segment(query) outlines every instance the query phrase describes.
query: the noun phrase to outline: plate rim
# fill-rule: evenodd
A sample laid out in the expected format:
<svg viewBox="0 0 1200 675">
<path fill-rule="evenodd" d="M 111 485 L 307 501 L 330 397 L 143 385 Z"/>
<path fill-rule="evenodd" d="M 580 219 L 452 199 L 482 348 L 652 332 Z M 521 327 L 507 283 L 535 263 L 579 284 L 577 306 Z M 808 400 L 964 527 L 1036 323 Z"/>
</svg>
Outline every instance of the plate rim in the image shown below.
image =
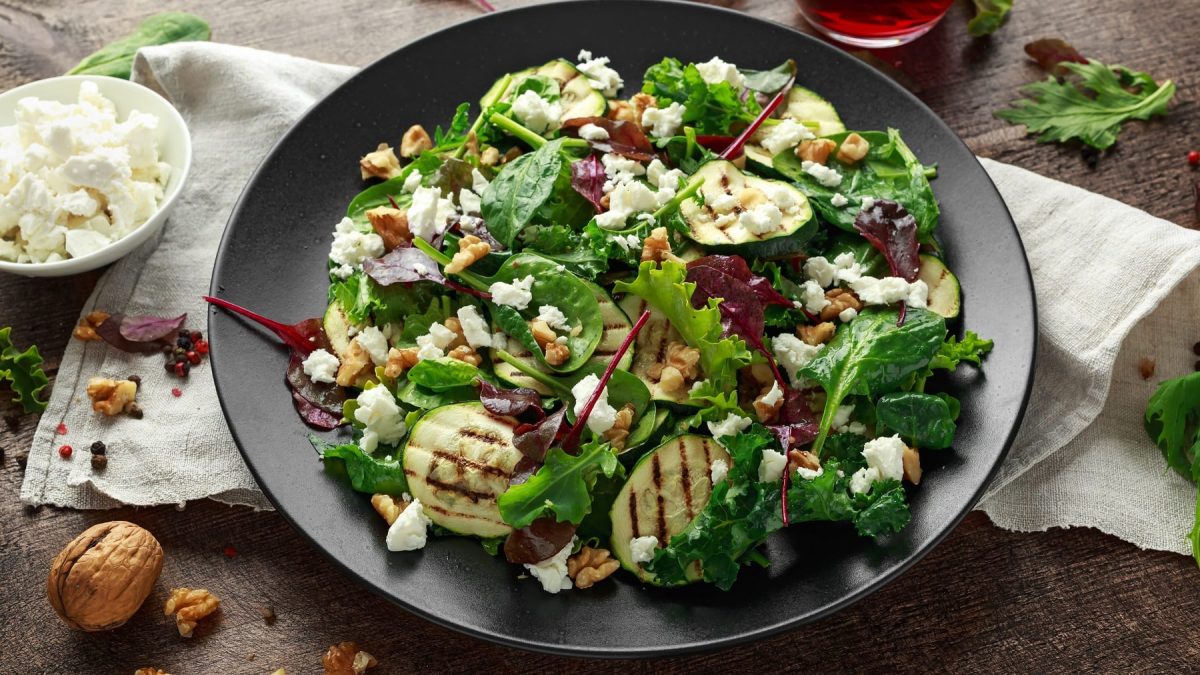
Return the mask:
<svg viewBox="0 0 1200 675">
<path fill-rule="evenodd" d="M 1027 334 L 1030 362 L 1017 413 L 994 462 L 983 481 L 944 528 L 888 571 L 874 578 L 867 585 L 809 613 L 735 635 L 663 646 L 623 647 L 620 653 L 545 641 L 535 641 L 456 622 L 393 596 L 388 589 L 361 575 L 318 542 L 315 537 L 297 523 L 287 511 L 276 507 L 272 490 L 266 486 L 250 455 L 244 450 L 224 400 L 222 380 L 218 374 L 219 348 L 214 345 L 210 354 L 210 365 L 222 412 L 239 453 L 263 493 L 291 528 L 353 581 L 409 613 L 453 631 L 507 647 L 565 657 L 611 660 L 680 656 L 726 649 L 775 636 L 785 631 L 826 618 L 862 600 L 886 586 L 922 560 L 961 524 L 990 486 L 1016 439 L 1032 394 L 1039 342 L 1037 296 L 1025 244 L 1007 205 L 990 175 L 958 134 L 930 107 L 893 79 L 829 43 L 786 24 L 722 6 L 695 3 L 684 0 L 558 0 L 478 15 L 446 26 L 402 44 L 369 63 L 319 99 L 297 117 L 262 158 L 239 193 L 222 233 L 210 278 L 209 294 L 218 297 L 225 292 L 218 280 L 228 252 L 232 226 L 246 206 L 246 196 L 259 181 L 269 163 L 324 101 L 348 87 L 399 51 L 437 40 L 442 34 L 472 23 L 490 21 L 493 16 L 532 13 L 570 5 L 657 5 L 690 11 L 724 14 L 764 24 L 789 32 L 795 38 L 813 43 L 840 62 L 876 73 L 882 83 L 926 113 L 926 117 L 974 158 L 1003 211 L 1020 248 L 1020 261 L 1031 292 Z M 207 307 L 207 323 L 210 333 L 217 308 Z"/>
</svg>

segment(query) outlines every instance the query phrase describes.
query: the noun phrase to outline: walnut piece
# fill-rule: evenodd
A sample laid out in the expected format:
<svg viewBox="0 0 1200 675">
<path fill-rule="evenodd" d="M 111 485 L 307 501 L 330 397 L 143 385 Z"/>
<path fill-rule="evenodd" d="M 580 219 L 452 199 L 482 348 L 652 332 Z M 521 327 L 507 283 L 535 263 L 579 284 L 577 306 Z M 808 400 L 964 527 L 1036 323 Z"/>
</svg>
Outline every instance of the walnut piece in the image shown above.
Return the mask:
<svg viewBox="0 0 1200 675">
<path fill-rule="evenodd" d="M 414 366 L 419 360 L 418 356 L 419 348 L 411 347 L 402 349 L 391 347 L 388 352 L 386 364 L 384 370 L 384 376 L 391 378 L 398 378 L 405 370 Z"/>
<path fill-rule="evenodd" d="M 700 357 L 700 350 L 688 346 L 684 343 L 672 341 L 668 344 L 667 355 L 667 364 L 677 369 L 686 380 L 690 381 L 695 379 L 699 374 L 698 364 Z"/>
<path fill-rule="evenodd" d="M 536 343 L 543 349 L 546 362 L 553 366 L 563 365 L 570 357 L 570 350 L 568 345 L 558 339 L 556 332 L 544 321 L 540 319 L 534 319 L 528 324 Z"/>
<path fill-rule="evenodd" d="M 468 345 L 460 320 L 456 317 L 450 316 L 441 323 L 447 328 L 457 335 L 446 347 L 447 350 L 452 350 L 460 346 Z"/>
<path fill-rule="evenodd" d="M 815 325 L 803 325 L 798 328 L 799 337 L 807 344 L 814 346 L 826 343 L 833 339 L 836 332 L 836 326 L 832 322 L 826 321 Z"/>
<path fill-rule="evenodd" d="M 369 153 L 360 159 L 360 171 L 363 181 L 373 177 L 386 180 L 400 175 L 401 171 L 399 161 L 390 145 L 386 143 L 380 143 L 375 151 Z"/>
<path fill-rule="evenodd" d="M 641 126 L 641 120 L 646 110 L 652 108 L 658 107 L 655 97 L 649 94 L 642 92 L 638 92 L 631 97 L 629 101 L 632 108 L 633 120 L 638 126 Z"/>
<path fill-rule="evenodd" d="M 643 243 L 643 248 L 640 261 L 645 262 L 650 261 L 660 263 L 667 260 L 678 261 L 679 259 L 672 252 L 667 230 L 664 226 L 653 229 Z"/>
<path fill-rule="evenodd" d="M 73 331 L 73 336 L 77 339 L 88 341 L 98 341 L 102 339 L 95 329 L 97 328 L 108 319 L 110 315 L 105 312 L 97 310 L 92 312 L 81 318 Z"/>
<path fill-rule="evenodd" d="M 137 383 L 129 380 L 115 380 L 104 378 L 93 378 L 88 381 L 86 392 L 91 401 L 93 410 L 108 416 L 114 416 L 126 412 L 133 413 L 137 408 L 135 401 L 137 390 Z"/>
<path fill-rule="evenodd" d="M 613 426 L 603 434 L 603 438 L 614 448 L 618 450 L 624 449 L 626 441 L 629 435 L 635 412 L 634 406 L 630 403 L 626 403 L 617 413 L 615 417 Z"/>
<path fill-rule="evenodd" d="M 784 402 L 784 397 L 780 396 L 774 403 L 768 403 L 764 400 L 773 388 L 772 386 L 764 387 L 760 395 L 753 400 L 753 407 L 760 422 L 767 423 L 775 419 Z"/>
<path fill-rule="evenodd" d="M 368 653 L 359 649 L 356 643 L 352 641 L 347 641 L 330 646 L 322 658 L 322 662 L 326 675 L 360 675 L 368 669 L 377 665 L 378 661 Z"/>
<path fill-rule="evenodd" d="M 451 349 L 446 355 L 450 358 L 459 360 L 474 366 L 480 366 L 482 362 L 482 357 L 476 351 L 476 350 L 468 345 L 460 345 Z"/>
<path fill-rule="evenodd" d="M 454 254 L 450 263 L 445 266 L 444 270 L 445 274 L 458 274 L 489 254 L 491 250 L 490 244 L 482 241 L 475 235 L 465 235 L 458 243 L 459 251 Z"/>
<path fill-rule="evenodd" d="M 824 164 L 837 145 L 834 141 L 827 139 L 811 139 L 801 141 L 795 150 L 796 156 L 805 161 L 811 161 L 818 164 Z"/>
<path fill-rule="evenodd" d="M 407 211 L 386 206 L 366 210 L 365 214 L 370 224 L 383 241 L 385 250 L 390 251 L 396 248 L 410 244 L 412 240 L 412 235 L 409 229 L 407 217 Z"/>
<path fill-rule="evenodd" d="M 486 146 L 480 154 L 480 164 L 483 166 L 495 166 L 500 160 L 500 154 L 497 148 L 490 146 Z"/>
<path fill-rule="evenodd" d="M 375 511 L 386 521 L 389 526 L 393 524 L 409 503 L 403 500 L 390 495 L 378 493 L 372 496 L 371 500 L 371 504 Z"/>
<path fill-rule="evenodd" d="M 687 385 L 682 375 L 678 369 L 672 366 L 666 366 L 661 369 L 659 380 L 659 386 L 665 393 L 673 395 L 681 393 L 686 389 Z"/>
<path fill-rule="evenodd" d="M 906 447 L 902 457 L 903 467 L 903 478 L 915 485 L 919 484 L 922 476 L 919 453 L 917 449 L 910 447 Z"/>
<path fill-rule="evenodd" d="M 568 574 L 574 581 L 575 587 L 579 589 L 585 589 L 610 576 L 620 567 L 620 563 L 612 557 L 610 552 L 606 549 L 583 546 L 578 553 L 568 558 L 567 564 Z"/>
<path fill-rule="evenodd" d="M 349 344 L 347 351 L 342 357 L 336 376 L 336 383 L 341 386 L 350 386 L 361 387 L 371 376 L 373 372 L 373 364 L 369 352 L 356 340 L 352 340 Z"/>
<path fill-rule="evenodd" d="M 407 159 L 414 158 L 422 152 L 432 149 L 434 146 L 432 140 L 422 125 L 417 124 L 410 127 L 404 134 L 401 141 L 400 156 Z"/>
<path fill-rule="evenodd" d="M 174 614 L 178 631 L 181 637 L 191 638 L 198 621 L 210 615 L 218 609 L 221 600 L 207 590 L 203 589 L 173 588 L 170 596 L 164 605 L 164 615 L 169 616 Z"/>
<path fill-rule="evenodd" d="M 868 141 L 856 132 L 851 132 L 842 142 L 839 148 L 836 156 L 838 160 L 846 164 L 852 165 L 863 159 L 869 151 L 870 145 Z"/>
<path fill-rule="evenodd" d="M 836 318 L 846 309 L 862 310 L 864 305 L 853 291 L 840 288 L 833 288 L 826 292 L 825 296 L 829 303 L 821 311 L 819 315 L 822 321 L 831 321 Z"/>
<path fill-rule="evenodd" d="M 120 626 L 135 614 L 151 591 L 161 571 L 163 559 L 161 547 L 152 534 L 135 524 L 123 521 L 113 521 L 94 525 L 75 538 L 61 551 L 52 564 L 47 584 L 48 598 L 55 611 L 64 622 L 73 629 L 88 631 L 108 630 Z"/>
<path fill-rule="evenodd" d="M 790 471 L 799 468 L 815 471 L 821 467 L 819 457 L 810 451 L 792 450 L 788 454 Z"/>
<path fill-rule="evenodd" d="M 631 122 L 640 126 L 640 115 L 637 114 L 633 106 L 630 102 L 621 100 L 610 100 L 607 115 L 608 118 L 617 121 Z"/>
</svg>

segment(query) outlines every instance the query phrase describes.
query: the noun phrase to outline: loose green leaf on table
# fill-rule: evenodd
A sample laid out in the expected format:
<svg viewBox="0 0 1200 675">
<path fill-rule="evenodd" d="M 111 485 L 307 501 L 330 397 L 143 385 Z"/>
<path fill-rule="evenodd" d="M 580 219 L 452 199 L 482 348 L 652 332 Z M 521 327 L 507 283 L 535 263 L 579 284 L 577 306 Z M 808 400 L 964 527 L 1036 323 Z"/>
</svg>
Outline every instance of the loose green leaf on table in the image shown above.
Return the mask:
<svg viewBox="0 0 1200 675">
<path fill-rule="evenodd" d="M 551 448 L 547 454 L 543 466 L 525 482 L 510 486 L 498 499 L 499 510 L 504 521 L 515 528 L 524 528 L 543 515 L 552 515 L 560 522 L 580 523 L 592 508 L 591 489 L 599 476 L 612 477 L 621 465 L 609 444 L 595 442 L 583 446 L 578 455 L 569 455 L 560 447 Z"/>
<path fill-rule="evenodd" d="M 1167 113 L 1168 104 L 1175 94 L 1175 85 L 1170 79 L 1158 84 L 1148 73 L 1130 70 L 1122 66 L 1108 66 L 1094 59 L 1084 63 L 1061 62 L 1057 65 L 1069 74 L 1064 78 L 1049 76 L 1046 80 L 1027 85 L 1022 91 L 1030 97 L 1013 102 L 1013 107 L 995 112 L 996 116 L 1013 124 L 1025 124 L 1029 133 L 1038 135 L 1038 142 L 1064 142 L 1075 139 L 1097 150 L 1104 150 L 1115 144 L 1123 123 L 1130 120 L 1145 120 Z"/>
<path fill-rule="evenodd" d="M 351 443 L 333 445 L 311 434 L 308 439 L 324 461 L 335 459 L 341 460 L 350 479 L 352 488 L 356 491 L 370 494 L 379 493 L 399 495 L 407 491 L 407 481 L 399 456 L 389 459 L 366 454 L 358 445 Z"/>
<path fill-rule="evenodd" d="M 185 41 L 205 41 L 210 39 L 211 31 L 208 23 L 195 15 L 179 12 L 165 12 L 148 17 L 129 35 L 106 46 L 86 57 L 66 74 L 103 75 L 125 79 L 129 79 L 135 52 L 142 47 Z"/>
<path fill-rule="evenodd" d="M 968 23 L 968 32 L 975 37 L 979 37 L 993 33 L 1006 21 L 1012 9 L 1013 0 L 974 0 L 977 15 Z"/>
<path fill-rule="evenodd" d="M 47 403 L 38 397 L 48 384 L 49 380 L 41 367 L 43 360 L 36 346 L 32 345 L 22 353 L 17 350 L 11 341 L 11 327 L 0 328 L 0 381 L 8 381 L 14 394 L 14 401 L 22 406 L 26 413 L 41 412 L 45 410 Z"/>
<path fill-rule="evenodd" d="M 1144 418 L 1144 426 L 1150 438 L 1159 448 L 1171 468 L 1194 483 L 1200 482 L 1200 371 L 1181 377 L 1164 381 L 1150 398 Z M 1195 523 L 1188 538 L 1192 546 L 1194 559 L 1200 564 L 1200 494 L 1198 492 Z"/>
</svg>

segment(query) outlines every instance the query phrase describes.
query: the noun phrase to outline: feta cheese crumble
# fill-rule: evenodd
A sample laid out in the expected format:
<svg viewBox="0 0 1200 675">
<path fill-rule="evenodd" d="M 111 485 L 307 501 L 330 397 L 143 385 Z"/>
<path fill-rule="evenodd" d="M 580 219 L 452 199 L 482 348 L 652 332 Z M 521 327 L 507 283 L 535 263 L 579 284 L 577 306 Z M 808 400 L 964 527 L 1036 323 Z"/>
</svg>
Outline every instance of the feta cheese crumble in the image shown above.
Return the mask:
<svg viewBox="0 0 1200 675">
<path fill-rule="evenodd" d="M 727 193 L 722 193 L 713 199 L 709 204 L 713 211 L 719 214 L 724 214 L 732 212 L 739 204 L 737 199 L 734 195 Z"/>
<path fill-rule="evenodd" d="M 95 82 L 81 82 L 75 104 L 25 97 L 15 103 L 15 125 L 0 127 L 0 259 L 21 263 L 40 263 L 85 256 L 110 245 L 144 224 L 158 209 L 172 167 L 158 159 L 159 117 L 133 109 L 124 121 L 118 121 L 115 105 L 100 93 Z"/>
<path fill-rule="evenodd" d="M 781 401 L 784 395 L 782 390 L 779 385 L 778 381 L 773 381 L 771 390 L 760 399 L 761 403 L 773 407 Z"/>
<path fill-rule="evenodd" d="M 872 484 L 879 479 L 879 471 L 873 468 L 864 467 L 855 472 L 851 477 L 850 486 L 850 491 L 855 494 L 860 494 L 868 492 Z"/>
<path fill-rule="evenodd" d="M 460 189 L 458 199 L 460 210 L 465 214 L 477 214 L 481 212 L 481 196 L 470 189 L 464 187 Z"/>
<path fill-rule="evenodd" d="M 650 107 L 644 110 L 640 121 L 643 128 L 649 130 L 651 136 L 659 138 L 671 137 L 677 134 L 683 124 L 683 115 L 686 109 L 683 105 L 677 102 L 673 102 L 665 108 Z"/>
<path fill-rule="evenodd" d="M 837 170 L 815 162 L 804 160 L 801 165 L 804 172 L 813 177 L 823 186 L 833 188 L 837 187 L 842 183 L 843 177 Z"/>
<path fill-rule="evenodd" d="M 825 290 L 819 283 L 810 280 L 804 282 L 801 288 L 801 301 L 806 311 L 814 315 L 818 314 L 832 302 L 825 295 Z"/>
<path fill-rule="evenodd" d="M 537 319 L 545 322 L 550 328 L 558 330 L 569 330 L 570 327 L 564 314 L 560 309 L 552 305 L 543 305 L 539 307 L 539 313 Z"/>
<path fill-rule="evenodd" d="M 525 90 L 513 102 L 511 111 L 518 121 L 535 133 L 541 134 L 558 129 L 561 124 L 562 109 L 558 102 L 550 102 L 531 90 Z"/>
<path fill-rule="evenodd" d="M 437 321 L 430 325 L 429 332 L 416 338 L 416 342 L 419 349 L 417 356 L 418 360 L 424 360 L 442 358 L 445 354 L 445 350 L 457 337 L 457 333 Z"/>
<path fill-rule="evenodd" d="M 364 350 L 368 352 L 373 363 L 378 366 L 382 366 L 386 364 L 389 346 L 387 341 L 380 329 L 374 326 L 367 326 L 360 331 L 354 338 Z"/>
<path fill-rule="evenodd" d="M 359 444 L 361 449 L 369 454 L 375 451 L 379 444 L 392 445 L 398 444 L 406 432 L 404 413 L 398 406 L 392 393 L 384 386 L 376 386 L 361 392 L 357 398 L 357 407 L 354 412 L 355 420 L 366 426 Z"/>
<path fill-rule="evenodd" d="M 783 367 L 793 385 L 800 385 L 800 378 L 797 372 L 811 361 L 824 345 L 810 345 L 799 339 L 796 335 L 789 333 L 783 333 L 771 339 L 772 350 L 778 364 Z"/>
<path fill-rule="evenodd" d="M 322 383 L 333 383 L 336 379 L 336 373 L 340 363 L 338 358 L 325 349 L 319 348 L 310 353 L 302 363 L 303 371 L 313 382 Z"/>
<path fill-rule="evenodd" d="M 471 305 L 465 305 L 457 310 L 457 316 L 468 344 L 474 349 L 493 346 L 493 336 L 489 331 L 489 327 L 479 314 L 475 306 Z"/>
<path fill-rule="evenodd" d="M 888 479 L 901 480 L 903 476 L 903 454 L 907 447 L 897 434 L 889 437 L 880 437 L 867 442 L 864 446 L 862 453 L 867 462 L 868 467 L 876 470 L 882 479 Z"/>
<path fill-rule="evenodd" d="M 768 448 L 763 450 L 761 461 L 759 465 L 758 474 L 759 481 L 765 483 L 772 483 L 781 479 L 788 460 L 786 455 Z"/>
<path fill-rule="evenodd" d="M 858 316 L 858 311 L 852 307 L 848 307 L 841 311 L 838 316 L 839 320 L 844 323 L 848 323 Z"/>
<path fill-rule="evenodd" d="M 823 475 L 823 467 L 819 467 L 815 470 L 804 467 L 797 467 L 797 473 L 801 479 L 811 480 Z"/>
<path fill-rule="evenodd" d="M 711 421 L 707 422 L 707 427 L 712 437 L 719 442 L 721 438 L 728 436 L 735 436 L 752 424 L 752 419 L 733 413 L 729 413 L 724 420 L 717 422 Z"/>
<path fill-rule="evenodd" d="M 659 542 L 656 536 L 642 536 L 632 538 L 629 543 L 632 562 L 639 564 L 649 562 L 654 559 L 654 552 L 659 546 Z"/>
<path fill-rule="evenodd" d="M 601 91 L 607 98 L 616 96 L 623 84 L 623 80 L 617 71 L 608 66 L 611 60 L 607 57 L 598 57 L 594 58 L 591 52 L 587 50 L 580 50 L 577 59 L 577 69 L 587 77 L 589 83 L 592 87 Z"/>
<path fill-rule="evenodd" d="M 835 193 L 831 200 L 831 204 L 835 207 L 841 208 L 847 205 L 849 201 L 843 194 L 839 193 Z"/>
<path fill-rule="evenodd" d="M 612 235 L 611 238 L 623 251 L 627 252 L 640 251 L 643 245 L 641 239 L 635 234 L 631 233 L 626 235 Z"/>
<path fill-rule="evenodd" d="M 365 230 L 345 216 L 336 226 L 330 251 L 329 259 L 339 266 L 332 271 L 337 277 L 346 278 L 361 266 L 363 260 L 380 257 L 384 252 L 384 244 L 382 238 L 371 230 L 367 225 Z"/>
<path fill-rule="evenodd" d="M 710 480 L 714 486 L 724 480 L 728 476 L 729 465 L 724 459 L 717 459 L 712 462 L 710 469 Z"/>
<path fill-rule="evenodd" d="M 718 57 L 714 57 L 707 62 L 695 64 L 703 80 L 709 84 L 717 84 L 721 82 L 727 82 L 736 90 L 741 90 L 744 86 L 744 78 L 735 65 L 724 61 Z"/>
<path fill-rule="evenodd" d="M 876 200 L 873 197 L 865 196 L 861 198 L 861 210 L 868 211 L 872 210 L 874 208 Z"/>
<path fill-rule="evenodd" d="M 404 180 L 403 187 L 403 191 L 407 193 L 411 193 L 415 192 L 417 188 L 421 186 L 422 176 L 419 170 L 413 169 Z"/>
<path fill-rule="evenodd" d="M 605 229 L 621 229 L 632 214 L 636 213 L 654 211 L 659 205 L 657 197 L 645 184 L 637 181 L 631 181 L 618 184 L 610 193 L 609 210 L 596 216 L 595 219 L 598 226 Z"/>
<path fill-rule="evenodd" d="M 597 435 L 601 435 L 612 428 L 615 422 L 617 411 L 608 401 L 608 391 L 606 385 L 602 390 L 587 420 L 587 428 Z M 572 387 L 571 392 L 575 400 L 573 411 L 577 418 L 582 414 L 588 401 L 600 383 L 599 378 L 593 374 L 583 378 Z"/>
<path fill-rule="evenodd" d="M 481 196 L 490 183 L 486 177 L 480 172 L 478 168 L 473 168 L 471 173 L 472 177 L 472 184 L 471 189 L 477 194 Z"/>
<path fill-rule="evenodd" d="M 580 127 L 578 132 L 580 138 L 590 141 L 604 141 L 610 138 L 608 131 L 602 127 L 592 123 L 587 123 Z"/>
<path fill-rule="evenodd" d="M 432 520 L 424 514 L 423 505 L 419 499 L 413 499 L 399 515 L 394 523 L 390 526 L 386 536 L 386 545 L 388 550 L 393 552 L 418 550 L 424 548 L 427 542 L 428 527 L 432 524 Z"/>
<path fill-rule="evenodd" d="M 518 310 L 525 310 L 533 299 L 531 289 L 535 280 L 531 274 L 523 278 L 515 280 L 511 283 L 503 282 L 494 282 L 487 291 L 492 295 L 492 301 L 498 305 L 510 306 Z"/>
<path fill-rule="evenodd" d="M 411 204 L 407 212 L 407 220 L 409 229 L 414 237 L 418 237 L 427 241 L 431 241 L 446 228 L 448 219 L 454 214 L 455 208 L 452 201 L 443 197 L 440 189 L 436 187 L 419 187 L 414 191 Z"/>
<path fill-rule="evenodd" d="M 568 574 L 567 559 L 571 554 L 578 537 L 573 537 L 572 541 L 550 558 L 535 564 L 525 564 L 524 567 L 529 571 L 531 575 L 539 581 L 545 591 L 553 594 L 573 588 L 573 584 Z"/>
<path fill-rule="evenodd" d="M 752 208 L 742 212 L 739 217 L 739 223 L 749 232 L 756 235 L 762 235 L 774 231 L 782 223 L 782 212 L 774 203 L 761 203 Z"/>
<path fill-rule="evenodd" d="M 762 128 L 757 134 L 759 144 L 773 156 L 798 145 L 800 141 L 815 138 L 814 134 L 803 124 L 789 118 L 781 121 L 780 123 Z"/>
<path fill-rule="evenodd" d="M 803 268 L 804 273 L 808 279 L 814 281 L 823 288 L 827 288 L 832 285 L 835 279 L 837 268 L 832 264 L 823 256 L 815 256 L 805 261 Z"/>
</svg>

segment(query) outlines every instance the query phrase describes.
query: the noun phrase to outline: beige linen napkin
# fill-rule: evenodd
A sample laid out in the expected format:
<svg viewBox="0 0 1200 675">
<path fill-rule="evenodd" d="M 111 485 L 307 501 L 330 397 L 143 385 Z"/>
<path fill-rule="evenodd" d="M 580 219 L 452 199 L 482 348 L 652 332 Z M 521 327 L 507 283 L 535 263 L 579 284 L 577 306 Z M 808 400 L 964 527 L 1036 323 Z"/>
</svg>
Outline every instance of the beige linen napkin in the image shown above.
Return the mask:
<svg viewBox="0 0 1200 675">
<path fill-rule="evenodd" d="M 1184 535 L 1190 526 L 1194 488 L 1164 470 L 1156 449 L 1140 433 L 1139 413 L 1152 388 L 1129 365 L 1145 354 L 1158 356 L 1160 377 L 1184 373 L 1183 353 L 1198 336 L 1186 337 L 1186 320 L 1167 307 L 1196 309 L 1196 294 L 1188 305 L 1176 296 L 1157 313 L 1149 315 L 1200 262 L 1200 235 L 1106 198 L 1004 164 L 982 160 L 1009 205 L 1028 250 L 1038 294 L 1041 338 L 1036 386 L 1025 423 L 1007 462 L 981 506 L 1000 526 L 1024 530 L 1081 525 L 1097 527 L 1142 546 L 1184 552 Z M 151 313 L 189 311 L 191 326 L 203 327 L 200 296 L 207 289 L 216 248 L 233 203 L 257 162 L 300 113 L 352 73 L 353 69 L 216 43 L 184 43 L 143 49 L 137 58 L 135 79 L 159 90 L 183 112 L 192 130 L 195 152 L 193 176 L 156 249 L 151 243 L 106 273 L 86 307 Z M 22 495 L 24 502 L 93 509 L 128 504 L 180 503 L 200 497 L 270 508 L 246 469 L 223 421 L 208 368 L 195 368 L 179 399 L 159 394 L 145 402 L 146 418 L 114 422 L 93 416 L 81 392 L 88 376 L 140 373 L 149 392 L 166 392 L 179 381 L 168 378 L 156 360 L 122 354 L 97 343 L 72 342 L 65 354 L 47 412 L 43 416 L 30 453 Z M 92 474 L 84 452 L 65 462 L 53 452 L 62 441 L 54 432 L 63 421 L 77 445 L 100 435 L 116 449 L 104 474 Z"/>
</svg>

